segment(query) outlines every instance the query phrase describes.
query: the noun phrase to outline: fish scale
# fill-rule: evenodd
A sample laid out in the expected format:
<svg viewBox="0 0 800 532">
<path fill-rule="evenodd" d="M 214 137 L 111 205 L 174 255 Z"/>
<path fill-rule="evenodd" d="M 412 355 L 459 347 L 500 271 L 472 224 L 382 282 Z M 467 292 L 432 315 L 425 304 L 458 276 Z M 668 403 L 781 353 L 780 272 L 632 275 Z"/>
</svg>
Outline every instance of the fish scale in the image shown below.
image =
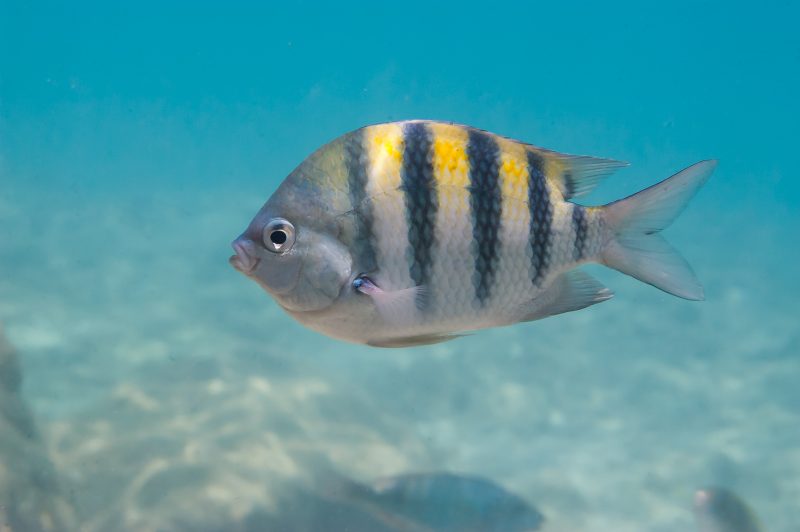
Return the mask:
<svg viewBox="0 0 800 532">
<path fill-rule="evenodd" d="M 381 285 L 388 289 L 397 289 L 413 286 L 407 261 L 407 253 L 408 247 L 407 236 L 409 229 L 406 213 L 407 206 L 404 195 L 400 192 L 402 185 L 401 175 L 404 156 L 404 143 L 401 124 L 385 124 L 363 129 L 363 140 L 368 157 L 364 162 L 369 177 L 367 185 L 369 199 L 374 205 L 374 229 L 377 264 L 375 269 L 370 269 L 359 263 L 354 264 L 356 273 L 363 273 L 374 276 Z"/>
<path fill-rule="evenodd" d="M 447 308 L 460 308 L 467 320 L 474 319 L 477 313 L 472 304 L 474 297 L 474 286 L 470 275 L 453 275 L 459 268 L 474 261 L 470 246 L 473 232 L 470 216 L 468 166 L 466 151 L 468 139 L 467 131 L 453 128 L 446 124 L 429 124 L 429 128 L 434 137 L 433 153 L 434 169 L 440 206 L 436 221 L 437 252 L 434 262 L 432 281 L 429 290 L 438 304 L 437 308 L 431 309 L 433 318 L 443 320 L 451 318 Z"/>
</svg>

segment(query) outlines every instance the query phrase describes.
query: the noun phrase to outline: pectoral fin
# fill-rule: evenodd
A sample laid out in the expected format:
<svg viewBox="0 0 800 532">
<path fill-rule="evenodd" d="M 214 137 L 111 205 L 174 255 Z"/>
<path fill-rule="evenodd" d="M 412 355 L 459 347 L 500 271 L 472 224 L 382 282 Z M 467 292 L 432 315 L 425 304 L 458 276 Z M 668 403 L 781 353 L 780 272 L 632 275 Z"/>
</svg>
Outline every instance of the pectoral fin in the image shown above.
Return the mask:
<svg viewBox="0 0 800 532">
<path fill-rule="evenodd" d="M 427 295 L 427 289 L 423 286 L 416 286 L 404 289 L 394 290 L 385 290 L 376 285 L 371 279 L 365 276 L 356 278 L 353 285 L 356 290 L 370 298 L 381 316 L 387 323 L 397 326 L 410 324 L 416 321 L 420 310 L 424 307 Z"/>
</svg>

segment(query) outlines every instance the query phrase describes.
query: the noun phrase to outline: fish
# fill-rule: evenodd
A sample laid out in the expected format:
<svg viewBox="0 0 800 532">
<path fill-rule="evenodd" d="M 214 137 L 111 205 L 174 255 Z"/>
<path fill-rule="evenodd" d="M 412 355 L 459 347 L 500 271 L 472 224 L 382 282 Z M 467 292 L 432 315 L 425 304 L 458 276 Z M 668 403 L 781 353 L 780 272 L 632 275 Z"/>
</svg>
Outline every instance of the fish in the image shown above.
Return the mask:
<svg viewBox="0 0 800 532">
<path fill-rule="evenodd" d="M 348 500 L 363 507 L 393 529 L 406 532 L 525 532 L 539 530 L 545 520 L 538 509 L 495 483 L 482 477 L 444 472 L 403 474 L 379 479 L 368 485 L 349 480 L 341 489 L 341 495 Z"/>
<path fill-rule="evenodd" d="M 763 532 L 763 528 L 754 512 L 737 494 L 730 490 L 722 487 L 709 487 L 696 491 L 694 499 L 694 511 L 698 532 Z"/>
<path fill-rule="evenodd" d="M 315 151 L 285 178 L 233 244 L 230 265 L 265 289 L 288 314 L 307 327 L 339 340 L 380 347 L 404 347 L 444 342 L 476 330 L 528 322 L 588 307 L 610 299 L 613 292 L 579 268 L 586 263 L 600 263 L 688 301 L 704 299 L 703 289 L 691 267 L 661 235 L 710 176 L 718 162 L 705 160 L 629 197 L 600 206 L 584 206 L 573 200 L 592 190 L 605 177 L 628 163 L 608 159 L 559 153 L 468 126 L 431 120 L 408 120 L 367 126 L 343 135 Z"/>
</svg>

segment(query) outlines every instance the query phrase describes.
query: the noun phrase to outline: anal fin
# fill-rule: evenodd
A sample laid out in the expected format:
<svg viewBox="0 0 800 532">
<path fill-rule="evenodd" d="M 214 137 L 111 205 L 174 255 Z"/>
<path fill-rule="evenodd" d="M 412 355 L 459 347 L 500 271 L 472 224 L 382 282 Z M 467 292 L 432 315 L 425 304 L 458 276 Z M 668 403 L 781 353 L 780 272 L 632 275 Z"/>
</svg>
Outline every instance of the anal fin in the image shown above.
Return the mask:
<svg viewBox="0 0 800 532">
<path fill-rule="evenodd" d="M 517 321 L 532 321 L 555 315 L 577 310 L 605 301 L 613 297 L 613 293 L 598 281 L 586 273 L 579 270 L 572 270 L 561 275 L 541 294 L 531 301 L 525 304 L 521 310 L 522 315 Z"/>
</svg>

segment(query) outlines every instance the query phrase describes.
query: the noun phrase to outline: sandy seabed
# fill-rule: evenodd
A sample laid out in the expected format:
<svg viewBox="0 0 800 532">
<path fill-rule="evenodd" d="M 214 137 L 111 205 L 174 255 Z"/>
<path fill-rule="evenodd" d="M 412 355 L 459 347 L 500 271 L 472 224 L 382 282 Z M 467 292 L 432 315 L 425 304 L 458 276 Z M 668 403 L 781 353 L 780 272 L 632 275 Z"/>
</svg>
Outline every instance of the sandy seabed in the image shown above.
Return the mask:
<svg viewBox="0 0 800 532">
<path fill-rule="evenodd" d="M 24 382 L 22 392 L 39 432 L 44 462 L 52 464 L 54 482 L 39 487 L 71 508 L 63 513 L 82 531 L 251 530 L 320 530 L 321 525 L 378 531 L 382 524 L 318 492 L 320 473 L 328 467 L 359 481 L 405 472 L 445 470 L 486 476 L 536 505 L 546 517 L 548 532 L 675 532 L 693 530 L 691 500 L 694 489 L 712 482 L 732 487 L 751 503 L 770 532 L 797 531 L 796 501 L 800 500 L 800 330 L 788 310 L 795 299 L 780 267 L 794 251 L 773 252 L 779 229 L 753 228 L 747 258 L 727 249 L 725 223 L 701 233 L 714 249 L 692 239 L 691 220 L 667 235 L 689 256 L 708 289 L 705 303 L 684 302 L 599 268 L 591 270 L 618 294 L 611 302 L 566 316 L 485 332 L 429 348 L 382 350 L 347 345 L 310 332 L 290 320 L 255 286 L 227 266 L 228 244 L 261 201 L 222 190 L 195 195 L 131 196 L 124 202 L 87 197 L 76 211 L 74 198 L 50 199 L 47 220 L 29 216 L 37 195 L 19 191 L 0 205 L 3 222 L 17 229 L 1 246 L 0 319 L 19 354 Z"/>
</svg>

